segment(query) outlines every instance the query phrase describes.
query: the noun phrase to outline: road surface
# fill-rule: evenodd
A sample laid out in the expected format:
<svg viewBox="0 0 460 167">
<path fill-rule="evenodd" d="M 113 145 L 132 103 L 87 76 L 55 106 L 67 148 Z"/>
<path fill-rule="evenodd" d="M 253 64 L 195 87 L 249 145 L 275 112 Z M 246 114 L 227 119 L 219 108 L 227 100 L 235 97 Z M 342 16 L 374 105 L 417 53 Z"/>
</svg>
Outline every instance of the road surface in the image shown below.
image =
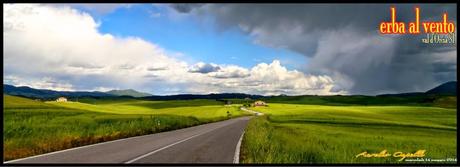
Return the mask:
<svg viewBox="0 0 460 167">
<path fill-rule="evenodd" d="M 241 117 L 224 121 L 196 126 L 188 128 L 142 136 L 128 138 L 91 145 L 64 150 L 26 158 L 4 162 L 7 163 L 233 163 L 238 160 L 239 150 L 239 142 L 250 117 Z"/>
<path fill-rule="evenodd" d="M 263 113 L 254 111 L 246 108 L 244 107 L 240 107 L 241 110 L 255 114 L 256 116 L 260 116 L 265 115 Z"/>
</svg>

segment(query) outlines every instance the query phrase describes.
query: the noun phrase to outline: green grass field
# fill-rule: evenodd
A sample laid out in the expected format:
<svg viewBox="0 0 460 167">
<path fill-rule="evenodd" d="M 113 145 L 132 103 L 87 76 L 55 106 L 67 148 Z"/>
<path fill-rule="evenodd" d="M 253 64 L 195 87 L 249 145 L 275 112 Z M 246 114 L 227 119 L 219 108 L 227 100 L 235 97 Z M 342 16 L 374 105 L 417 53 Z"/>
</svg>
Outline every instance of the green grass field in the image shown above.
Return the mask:
<svg viewBox="0 0 460 167">
<path fill-rule="evenodd" d="M 400 106 L 332 106 L 270 103 L 268 107 L 250 108 L 267 114 L 261 117 L 251 120 L 246 130 L 242 145 L 242 163 L 373 163 L 412 163 L 414 162 L 398 161 L 397 157 L 375 158 L 354 157 L 359 154 L 366 151 L 370 153 L 379 153 L 385 149 L 391 154 L 398 151 L 406 153 L 413 153 L 419 150 L 426 150 L 425 157 L 435 159 L 456 158 L 456 131 L 457 127 L 456 120 L 457 109 L 451 109 L 432 107 Z M 448 162 L 435 162 L 439 163 L 450 163 Z"/>
<path fill-rule="evenodd" d="M 266 115 L 252 119 L 246 129 L 241 149 L 241 162 L 246 163 L 410 163 L 415 162 L 398 161 L 397 157 L 375 158 L 354 157 L 362 152 L 377 153 L 386 150 L 390 153 L 398 152 L 413 153 L 418 150 L 426 150 L 426 158 L 437 159 L 456 158 L 456 120 L 456 97 L 441 97 L 420 106 L 415 103 L 408 103 L 407 106 L 387 105 L 374 106 L 352 103 L 360 103 L 355 96 L 348 100 L 341 97 L 318 98 L 304 105 L 305 98 L 295 100 L 290 103 L 269 103 L 268 107 L 250 108 L 267 114 Z M 147 101 L 130 98 L 82 98 L 75 102 L 42 102 L 14 96 L 4 95 L 4 161 L 90 144 L 122 138 L 166 131 L 227 119 L 227 111 L 234 116 L 250 115 L 238 109 L 241 103 L 225 107 L 221 101 L 209 100 Z"/>
<path fill-rule="evenodd" d="M 429 94 L 431 95 L 422 94 L 424 95 L 400 96 L 373 96 L 353 95 L 341 96 L 343 95 L 325 96 L 304 95 L 300 96 L 280 96 L 263 99 L 269 103 L 299 104 L 321 105 L 334 106 L 357 106 L 355 105 L 364 106 L 422 106 L 435 107 L 452 108 L 456 108 L 456 103 L 457 99 L 456 96 L 448 95 Z"/>
<path fill-rule="evenodd" d="M 118 99 L 107 100 L 81 99 L 81 103 L 77 102 L 41 102 L 19 97 L 4 95 L 4 101 L 3 116 L 4 123 L 3 136 L 4 146 L 3 150 L 4 154 L 4 161 L 85 145 L 122 138 L 159 132 L 192 126 L 205 123 L 228 119 L 227 114 L 227 110 L 231 113 L 233 117 L 240 116 L 249 114 L 239 110 L 237 106 L 225 106 L 218 102 L 210 100 L 180 101 L 143 101 L 132 99 L 128 100 Z"/>
</svg>

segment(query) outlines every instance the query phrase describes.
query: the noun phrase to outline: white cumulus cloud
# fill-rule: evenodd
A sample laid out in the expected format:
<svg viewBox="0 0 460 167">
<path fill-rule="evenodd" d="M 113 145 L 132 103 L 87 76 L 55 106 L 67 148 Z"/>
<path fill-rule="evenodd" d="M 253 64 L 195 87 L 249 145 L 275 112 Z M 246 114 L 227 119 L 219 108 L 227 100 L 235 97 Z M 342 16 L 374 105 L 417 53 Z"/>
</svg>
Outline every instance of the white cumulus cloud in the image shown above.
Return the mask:
<svg viewBox="0 0 460 167">
<path fill-rule="evenodd" d="M 282 66 L 279 61 L 275 60 L 269 64 L 261 63 L 249 69 L 235 65 L 222 65 L 204 62 L 193 64 L 180 60 L 172 55 L 181 53 L 173 53 L 138 37 L 132 37 L 116 36 L 99 32 L 98 28 L 101 23 L 96 22 L 90 15 L 67 6 L 56 6 L 33 4 L 4 4 L 4 30 L 3 34 L 4 76 L 4 83 L 50 89 L 61 90 L 107 90 L 111 88 L 125 89 L 131 88 L 155 94 L 202 93 L 236 92 L 268 95 L 275 94 L 320 94 L 343 93 L 347 92 L 331 92 L 335 82 L 328 76 L 305 74 L 296 70 L 289 70 Z"/>
</svg>

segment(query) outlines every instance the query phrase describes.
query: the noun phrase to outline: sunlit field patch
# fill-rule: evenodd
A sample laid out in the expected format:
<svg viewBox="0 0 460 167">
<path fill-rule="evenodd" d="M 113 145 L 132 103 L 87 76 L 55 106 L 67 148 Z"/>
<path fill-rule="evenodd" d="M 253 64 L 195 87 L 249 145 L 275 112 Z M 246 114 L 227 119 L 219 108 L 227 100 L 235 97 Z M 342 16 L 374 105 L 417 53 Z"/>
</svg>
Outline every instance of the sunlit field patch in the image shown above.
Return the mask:
<svg viewBox="0 0 460 167">
<path fill-rule="evenodd" d="M 73 102 L 41 102 L 19 97 L 4 95 L 4 129 L 3 133 L 4 149 L 4 160 L 10 160 L 64 149 L 111 140 L 154 133 L 188 127 L 205 123 L 218 121 L 228 119 L 227 111 L 234 117 L 240 116 L 249 114 L 239 110 L 237 106 L 225 106 L 210 100 L 206 101 L 200 101 L 200 105 L 190 105 L 193 107 L 185 107 L 181 101 L 139 101 L 135 100 L 127 101 L 117 101 L 105 102 L 101 104 L 93 104 Z M 155 105 L 160 103 L 160 107 Z"/>
<path fill-rule="evenodd" d="M 362 152 L 379 153 L 385 150 L 390 153 L 400 152 L 413 153 L 419 150 L 426 150 L 425 158 L 439 159 L 456 158 L 456 128 L 456 109 L 449 109 L 433 107 L 393 106 L 330 106 L 286 104 L 272 104 L 267 107 L 251 108 L 269 115 L 251 120 L 247 128 L 243 141 L 242 162 L 247 163 L 410 163 L 391 156 L 383 158 L 375 158 L 355 157 Z M 447 163 L 456 163 L 452 161 Z"/>
</svg>

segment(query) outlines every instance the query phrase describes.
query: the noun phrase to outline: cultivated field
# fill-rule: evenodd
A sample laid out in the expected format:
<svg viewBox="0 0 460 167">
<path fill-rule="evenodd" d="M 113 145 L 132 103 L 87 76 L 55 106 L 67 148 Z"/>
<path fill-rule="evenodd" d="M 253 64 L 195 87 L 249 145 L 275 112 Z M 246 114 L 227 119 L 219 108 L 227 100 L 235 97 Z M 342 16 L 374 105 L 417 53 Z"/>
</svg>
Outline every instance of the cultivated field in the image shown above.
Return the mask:
<svg viewBox="0 0 460 167">
<path fill-rule="evenodd" d="M 370 153 L 379 153 L 385 150 L 391 154 L 400 151 L 406 153 L 413 153 L 419 150 L 426 150 L 424 158 L 439 159 L 456 158 L 456 131 L 457 127 L 456 120 L 456 109 L 450 109 L 434 107 L 400 106 L 332 106 L 270 103 L 268 107 L 256 107 L 250 109 L 262 112 L 268 115 L 251 120 L 246 130 L 242 145 L 242 163 L 249 163 L 411 163 L 392 156 L 384 158 L 373 158 L 355 157 L 359 154 L 366 151 Z M 434 162 L 437 163 L 456 163 L 452 162 Z"/>
<path fill-rule="evenodd" d="M 403 160 L 399 157 L 374 158 L 356 157 L 360 152 L 379 153 L 385 150 L 391 154 L 396 152 L 413 153 L 419 150 L 426 150 L 424 158 L 439 159 L 456 158 L 456 129 L 456 97 L 440 97 L 429 103 L 411 102 L 407 106 L 397 105 L 402 99 L 387 100 L 392 104 L 374 106 L 361 104 L 360 97 L 347 98 L 343 97 L 302 97 L 303 99 L 273 99 L 282 101 L 275 103 L 270 102 L 268 107 L 251 107 L 250 109 L 265 113 L 267 115 L 252 118 L 246 130 L 241 148 L 241 162 L 246 163 L 405 163 L 416 163 Z M 231 113 L 232 117 L 250 115 L 238 109 L 242 104 L 224 106 L 223 102 L 212 100 L 148 101 L 129 98 L 82 98 L 75 102 L 42 102 L 14 96 L 4 95 L 4 161 L 34 155 L 90 144 L 122 138 L 160 132 L 228 119 L 227 112 Z M 316 104 L 297 104 L 307 102 Z M 456 163 L 452 161 L 438 163 Z"/>
<path fill-rule="evenodd" d="M 231 113 L 232 117 L 240 116 L 249 114 L 239 110 L 237 106 L 225 106 L 220 102 L 212 100 L 174 101 L 150 101 L 114 99 L 110 100 L 81 99 L 80 102 L 42 102 L 14 96 L 4 95 L 4 106 L 3 111 L 4 129 L 3 133 L 4 149 L 4 161 L 14 159 L 55 151 L 78 146 L 90 144 L 122 138 L 147 134 L 170 130 L 192 126 L 205 123 L 228 119 L 227 111 Z"/>
</svg>

